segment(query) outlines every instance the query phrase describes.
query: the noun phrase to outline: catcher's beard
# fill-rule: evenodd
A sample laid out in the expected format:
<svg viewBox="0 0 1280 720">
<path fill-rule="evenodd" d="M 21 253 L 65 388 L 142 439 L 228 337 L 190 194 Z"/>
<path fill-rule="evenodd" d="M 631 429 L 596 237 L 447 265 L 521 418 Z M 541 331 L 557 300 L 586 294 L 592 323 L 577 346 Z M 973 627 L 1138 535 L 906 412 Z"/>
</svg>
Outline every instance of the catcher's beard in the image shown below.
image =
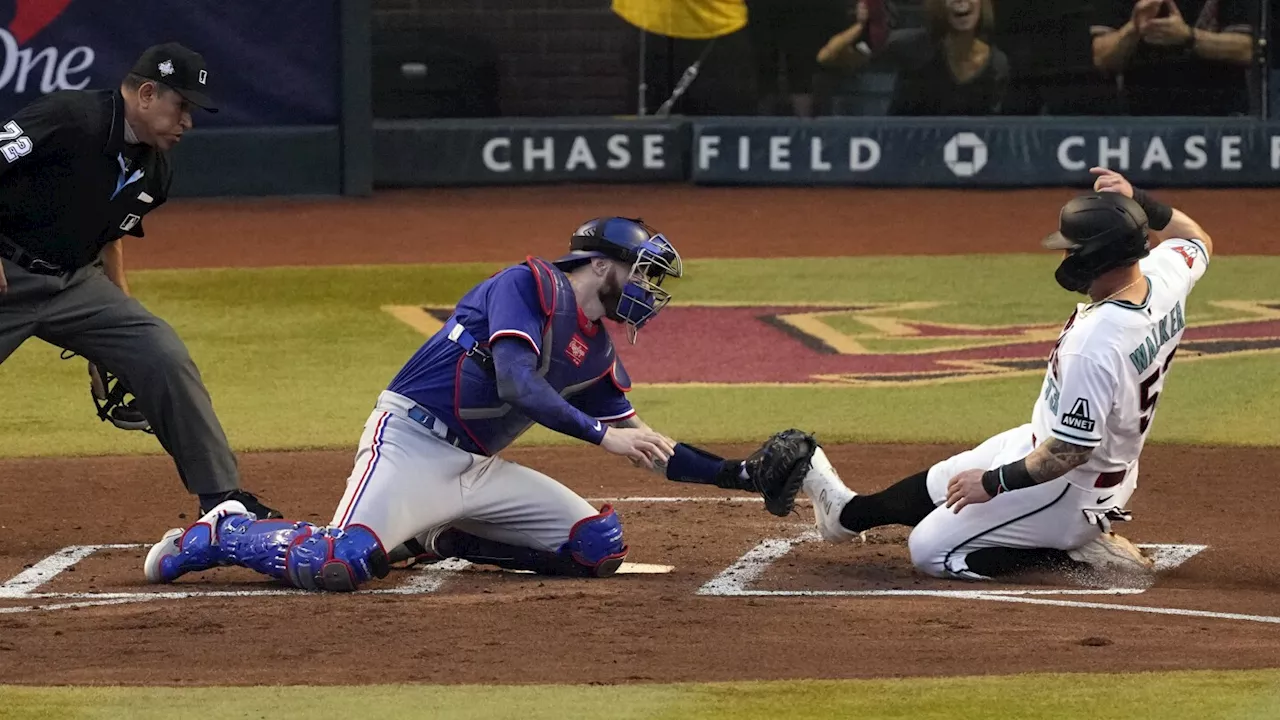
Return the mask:
<svg viewBox="0 0 1280 720">
<path fill-rule="evenodd" d="M 600 292 L 600 296 L 607 318 L 616 322 L 623 322 L 618 310 L 623 293 L 623 286 L 617 279 L 617 273 L 611 270 L 606 276 Z"/>
</svg>

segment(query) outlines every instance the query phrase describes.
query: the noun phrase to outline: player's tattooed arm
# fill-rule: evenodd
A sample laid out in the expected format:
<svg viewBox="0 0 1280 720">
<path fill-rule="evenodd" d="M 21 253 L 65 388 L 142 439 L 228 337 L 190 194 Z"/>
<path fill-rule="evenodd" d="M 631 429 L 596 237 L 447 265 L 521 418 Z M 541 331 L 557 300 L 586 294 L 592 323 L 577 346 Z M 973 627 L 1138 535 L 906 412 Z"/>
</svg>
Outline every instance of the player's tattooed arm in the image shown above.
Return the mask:
<svg viewBox="0 0 1280 720">
<path fill-rule="evenodd" d="M 1060 478 L 1071 470 L 1084 464 L 1092 453 L 1092 447 L 1076 445 L 1051 437 L 1022 459 L 988 471 L 969 470 L 959 473 L 948 482 L 946 506 L 956 512 L 970 504 L 983 503 L 1002 493 L 1028 488 Z"/>
<path fill-rule="evenodd" d="M 1057 479 L 1073 469 L 1082 465 L 1088 460 L 1093 450 L 1092 447 L 1077 445 L 1052 437 L 1032 451 L 1025 459 L 1026 471 L 1037 484 Z"/>
</svg>

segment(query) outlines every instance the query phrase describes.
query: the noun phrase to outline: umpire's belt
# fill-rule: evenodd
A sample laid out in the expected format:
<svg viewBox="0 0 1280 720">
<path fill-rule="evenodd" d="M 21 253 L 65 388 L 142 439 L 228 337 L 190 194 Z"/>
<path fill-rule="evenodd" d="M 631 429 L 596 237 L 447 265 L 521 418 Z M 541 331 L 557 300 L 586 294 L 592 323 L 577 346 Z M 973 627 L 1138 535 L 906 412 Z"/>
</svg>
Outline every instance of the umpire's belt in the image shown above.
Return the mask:
<svg viewBox="0 0 1280 720">
<path fill-rule="evenodd" d="M 424 426 L 430 432 L 438 438 L 455 447 L 460 447 L 460 437 L 443 422 L 428 412 L 420 406 L 415 405 L 406 411 L 407 418 Z"/>
<path fill-rule="evenodd" d="M 43 260 L 33 255 L 19 246 L 8 240 L 0 239 L 0 257 L 10 261 L 29 272 L 35 274 L 53 276 L 61 276 L 73 271 Z"/>
</svg>

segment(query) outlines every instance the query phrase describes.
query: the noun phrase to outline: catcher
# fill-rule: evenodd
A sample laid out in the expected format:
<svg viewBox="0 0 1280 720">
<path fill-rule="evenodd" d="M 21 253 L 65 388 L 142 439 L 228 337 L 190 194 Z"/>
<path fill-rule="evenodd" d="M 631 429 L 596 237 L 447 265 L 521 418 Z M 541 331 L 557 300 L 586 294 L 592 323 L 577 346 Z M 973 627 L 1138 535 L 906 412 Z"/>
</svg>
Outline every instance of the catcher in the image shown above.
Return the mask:
<svg viewBox="0 0 1280 720">
<path fill-rule="evenodd" d="M 786 515 L 801 487 L 813 502 L 817 530 L 827 542 L 847 542 L 867 529 L 896 523 L 913 527 L 908 543 L 914 566 L 935 577 L 977 580 L 1034 572 L 1085 571 L 1082 576 L 1148 578 L 1154 564 L 1134 544 L 1110 531 L 1113 521 L 1131 519 L 1125 508 L 1137 485 L 1139 458 L 1183 332 L 1187 297 L 1207 269 L 1214 243 L 1193 219 L 1137 190 L 1119 173 L 1095 167 L 1095 193 L 1070 200 L 1060 212 L 1059 230 L 1045 239 L 1044 247 L 1065 251 L 1054 277 L 1063 288 L 1088 297 L 1071 314 L 1049 356 L 1044 380 L 1029 422 L 996 435 L 974 448 L 942 461 L 875 494 L 859 495 L 846 487 L 812 436 L 791 431 L 766 443 L 771 459 L 753 470 L 753 479 L 773 514 Z M 1152 249 L 1149 235 L 1161 241 Z"/>
</svg>

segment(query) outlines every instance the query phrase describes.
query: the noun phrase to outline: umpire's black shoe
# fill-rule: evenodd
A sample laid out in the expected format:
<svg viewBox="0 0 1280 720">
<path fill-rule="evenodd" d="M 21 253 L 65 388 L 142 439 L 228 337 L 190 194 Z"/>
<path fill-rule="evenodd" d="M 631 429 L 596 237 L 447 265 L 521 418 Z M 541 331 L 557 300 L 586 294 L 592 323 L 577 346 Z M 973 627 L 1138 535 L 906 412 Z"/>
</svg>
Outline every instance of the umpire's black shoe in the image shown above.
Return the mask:
<svg viewBox="0 0 1280 720">
<path fill-rule="evenodd" d="M 278 511 L 265 505 L 253 494 L 244 490 L 237 489 L 208 499 L 202 498 L 200 504 L 200 516 L 205 515 L 220 503 L 232 500 L 242 503 L 249 512 L 254 514 L 258 519 L 282 519 L 283 515 Z"/>
</svg>

